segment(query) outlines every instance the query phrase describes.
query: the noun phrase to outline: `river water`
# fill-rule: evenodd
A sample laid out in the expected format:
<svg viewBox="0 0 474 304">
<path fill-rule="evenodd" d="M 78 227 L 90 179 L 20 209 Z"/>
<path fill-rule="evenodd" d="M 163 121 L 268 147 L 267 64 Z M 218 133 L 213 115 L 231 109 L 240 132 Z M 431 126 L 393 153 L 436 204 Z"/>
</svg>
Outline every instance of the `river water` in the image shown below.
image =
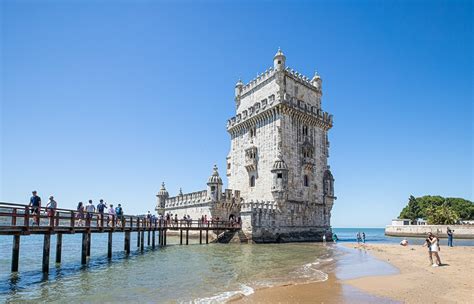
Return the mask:
<svg viewBox="0 0 474 304">
<path fill-rule="evenodd" d="M 147 249 L 142 253 L 136 248 L 136 233 L 132 233 L 132 245 L 134 249 L 129 257 L 125 256 L 123 250 L 123 233 L 114 233 L 113 260 L 107 261 L 107 234 L 92 234 L 91 257 L 87 266 L 80 266 L 81 235 L 63 235 L 63 246 L 62 263 L 59 267 L 54 264 L 55 235 L 51 239 L 50 275 L 44 276 L 41 271 L 43 236 L 26 236 L 21 238 L 20 261 L 20 273 L 10 274 L 12 237 L 0 236 L 0 302 L 63 302 L 67 300 L 75 302 L 124 302 L 140 300 L 140 302 L 195 302 L 199 303 L 220 302 L 238 294 L 249 295 L 256 289 L 261 287 L 322 281 L 327 280 L 327 273 L 335 267 L 335 263 L 341 255 L 348 254 L 346 250 L 332 244 L 301 243 L 248 245 L 242 244 L 219 244 L 199 245 L 197 240 L 191 238 L 189 246 L 179 244 L 178 238 L 168 237 L 168 246 L 154 250 Z M 388 238 L 383 235 L 383 229 L 334 229 L 342 243 L 354 241 L 357 231 L 365 231 L 368 242 L 399 242 L 400 238 Z M 412 243 L 418 243 L 423 241 L 415 238 Z M 472 240 L 463 245 L 473 245 Z"/>
</svg>

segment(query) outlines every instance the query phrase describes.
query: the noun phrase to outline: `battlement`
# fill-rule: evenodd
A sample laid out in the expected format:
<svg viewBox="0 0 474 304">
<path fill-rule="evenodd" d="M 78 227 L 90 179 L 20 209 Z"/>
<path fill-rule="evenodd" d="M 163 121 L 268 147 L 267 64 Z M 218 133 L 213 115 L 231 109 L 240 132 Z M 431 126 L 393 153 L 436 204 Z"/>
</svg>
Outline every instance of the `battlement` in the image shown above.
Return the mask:
<svg viewBox="0 0 474 304">
<path fill-rule="evenodd" d="M 271 67 L 264 72 L 260 74 L 249 82 L 247 84 L 243 85 L 241 94 L 243 98 L 248 92 L 249 92 L 263 83 L 270 79 L 275 75 L 275 71 L 273 67 Z"/>
<path fill-rule="evenodd" d="M 313 90 L 318 90 L 316 91 L 321 92 L 321 90 L 314 86 L 311 79 L 300 73 L 294 70 L 289 67 L 286 67 L 285 72 L 286 75 L 292 78 L 302 84 L 308 87 Z"/>
<path fill-rule="evenodd" d="M 326 129 L 330 129 L 333 124 L 333 115 L 329 114 L 314 106 L 309 105 L 303 101 L 291 96 L 286 92 L 282 100 L 275 100 L 275 95 L 273 94 L 250 107 L 227 120 L 227 130 L 229 131 L 233 128 L 246 122 L 264 112 L 269 111 L 272 107 L 276 107 L 278 105 L 283 105 L 292 110 L 296 110 L 302 114 L 310 117 L 318 121 L 318 124 Z"/>
<path fill-rule="evenodd" d="M 203 191 L 199 191 L 180 195 L 172 197 L 166 199 L 165 208 L 176 207 L 198 204 L 203 203 L 209 200 L 207 193 L 207 190 L 201 190 Z"/>
<path fill-rule="evenodd" d="M 211 199 L 208 195 L 207 189 L 200 191 L 184 194 L 172 197 L 166 199 L 165 208 L 186 207 L 206 203 L 210 203 Z M 234 201 L 240 201 L 240 191 L 233 191 L 230 189 L 225 189 L 225 191 L 222 195 L 222 201 L 219 203 L 231 203 L 234 198 Z"/>
</svg>

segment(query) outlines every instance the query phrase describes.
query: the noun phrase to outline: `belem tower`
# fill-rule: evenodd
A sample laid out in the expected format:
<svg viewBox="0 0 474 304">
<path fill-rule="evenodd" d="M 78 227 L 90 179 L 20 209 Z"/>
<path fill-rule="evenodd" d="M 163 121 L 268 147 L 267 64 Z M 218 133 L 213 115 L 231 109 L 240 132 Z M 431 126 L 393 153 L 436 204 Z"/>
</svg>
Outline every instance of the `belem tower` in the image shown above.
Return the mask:
<svg viewBox="0 0 474 304">
<path fill-rule="evenodd" d="M 273 66 L 247 84 L 238 81 L 235 87 L 235 99 L 236 115 L 227 121 L 227 130 L 231 139 L 230 151 L 227 157 L 226 174 L 228 178 L 228 189 L 223 190 L 223 183 L 216 166 L 207 182 L 207 190 L 185 194 L 181 192 L 176 196 L 170 197 L 163 184 L 157 195 L 156 211 L 160 214 L 170 213 L 177 214 L 180 219 L 185 215 L 189 215 L 195 220 L 206 214 L 208 218 L 218 218 L 226 220 L 233 216 L 241 219 L 242 227 L 239 238 L 257 243 L 268 242 L 319 241 L 325 236 L 331 240 L 331 212 L 334 202 L 334 179 L 327 161 L 329 156 L 328 132 L 333 124 L 332 116 L 322 110 L 321 102 L 322 92 L 322 80 L 317 74 L 311 79 L 286 66 L 286 57 L 280 49 L 273 58 Z"/>
</svg>

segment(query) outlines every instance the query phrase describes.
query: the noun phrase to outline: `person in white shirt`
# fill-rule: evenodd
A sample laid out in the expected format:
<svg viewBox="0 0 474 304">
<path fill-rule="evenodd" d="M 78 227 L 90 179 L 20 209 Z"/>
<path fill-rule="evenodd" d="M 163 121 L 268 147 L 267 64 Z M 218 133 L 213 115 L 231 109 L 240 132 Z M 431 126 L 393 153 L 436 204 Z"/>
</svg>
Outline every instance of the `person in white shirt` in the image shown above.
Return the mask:
<svg viewBox="0 0 474 304">
<path fill-rule="evenodd" d="M 116 214 L 115 211 L 115 207 L 114 209 L 113 204 L 110 204 L 108 209 L 107 212 L 109 215 L 109 219 L 108 226 L 112 226 L 113 221 L 114 223 L 114 218 Z"/>
<path fill-rule="evenodd" d="M 89 219 L 93 217 L 93 213 L 95 213 L 95 206 L 93 204 L 92 200 L 89 200 L 87 205 L 86 206 L 87 218 Z"/>
</svg>

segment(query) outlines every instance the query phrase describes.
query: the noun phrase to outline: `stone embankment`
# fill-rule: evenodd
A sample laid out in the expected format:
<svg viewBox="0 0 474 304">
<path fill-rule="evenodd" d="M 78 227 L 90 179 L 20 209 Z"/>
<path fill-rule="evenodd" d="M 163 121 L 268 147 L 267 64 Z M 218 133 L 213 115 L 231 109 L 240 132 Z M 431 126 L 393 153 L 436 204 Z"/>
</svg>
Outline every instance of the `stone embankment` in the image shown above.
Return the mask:
<svg viewBox="0 0 474 304">
<path fill-rule="evenodd" d="M 424 237 L 429 231 L 441 238 L 447 238 L 447 227 L 450 227 L 451 230 L 454 230 L 454 234 L 455 238 L 462 239 L 474 239 L 474 225 L 414 225 L 394 226 L 388 225 L 385 229 L 385 235 L 389 236 L 406 237 Z"/>
</svg>

